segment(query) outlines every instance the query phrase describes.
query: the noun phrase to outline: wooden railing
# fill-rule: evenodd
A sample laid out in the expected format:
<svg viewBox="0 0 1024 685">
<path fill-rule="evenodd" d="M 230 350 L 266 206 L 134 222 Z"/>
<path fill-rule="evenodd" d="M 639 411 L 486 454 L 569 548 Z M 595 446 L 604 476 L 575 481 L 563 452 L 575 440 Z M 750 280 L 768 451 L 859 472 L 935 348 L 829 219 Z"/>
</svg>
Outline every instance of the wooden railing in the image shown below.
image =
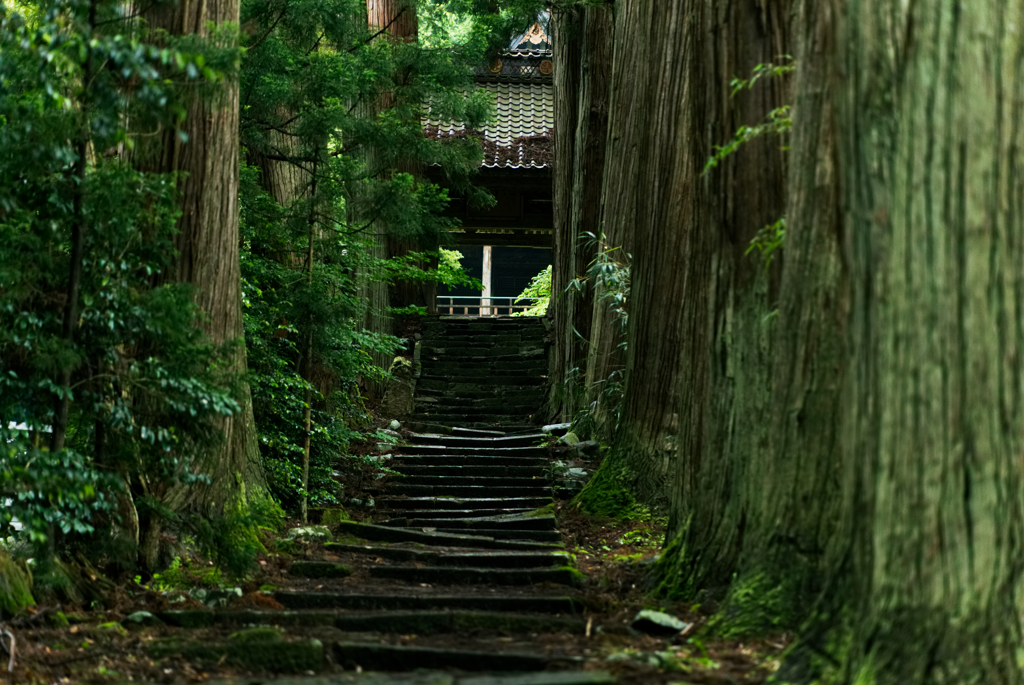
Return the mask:
<svg viewBox="0 0 1024 685">
<path fill-rule="evenodd" d="M 477 316 L 502 316 L 524 311 L 534 306 L 534 298 L 500 297 L 461 296 L 437 296 L 437 309 L 439 314 Z"/>
</svg>

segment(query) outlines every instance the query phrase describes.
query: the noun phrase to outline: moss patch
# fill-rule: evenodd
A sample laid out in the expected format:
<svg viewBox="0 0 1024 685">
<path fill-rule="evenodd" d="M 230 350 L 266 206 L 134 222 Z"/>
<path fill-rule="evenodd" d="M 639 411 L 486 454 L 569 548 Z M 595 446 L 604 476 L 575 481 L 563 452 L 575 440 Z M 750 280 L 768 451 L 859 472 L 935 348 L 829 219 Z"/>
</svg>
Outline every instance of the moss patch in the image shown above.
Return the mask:
<svg viewBox="0 0 1024 685">
<path fill-rule="evenodd" d="M 536 509 L 527 513 L 525 516 L 538 518 L 541 517 L 555 516 L 555 512 L 554 501 L 544 506 Z"/>
<path fill-rule="evenodd" d="M 795 589 L 783 579 L 776 580 L 763 572 L 737 579 L 730 589 L 722 608 L 709 622 L 706 629 L 707 634 L 727 639 L 739 639 L 755 636 L 763 636 L 798 628 L 806 612 L 807 599 L 799 597 Z"/>
<path fill-rule="evenodd" d="M 647 520 L 651 518 L 650 508 L 640 503 L 624 484 L 623 469 L 620 465 L 618 469 L 610 457 L 603 461 L 593 476 L 570 504 L 593 516 L 605 517 L 617 520 Z"/>
<path fill-rule="evenodd" d="M 339 507 L 324 510 L 322 515 L 321 524 L 328 526 L 334 525 L 342 521 L 352 520 L 348 513 L 344 508 Z"/>
</svg>

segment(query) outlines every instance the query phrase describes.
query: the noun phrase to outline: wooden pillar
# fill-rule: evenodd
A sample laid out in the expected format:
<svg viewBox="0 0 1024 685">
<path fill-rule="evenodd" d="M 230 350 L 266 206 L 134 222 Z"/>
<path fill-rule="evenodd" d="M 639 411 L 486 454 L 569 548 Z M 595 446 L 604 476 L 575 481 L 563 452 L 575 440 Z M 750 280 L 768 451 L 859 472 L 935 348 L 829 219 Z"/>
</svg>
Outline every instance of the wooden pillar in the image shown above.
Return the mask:
<svg viewBox="0 0 1024 685">
<path fill-rule="evenodd" d="M 479 311 L 480 316 L 489 316 L 492 312 L 490 306 L 485 306 L 486 299 L 491 297 L 492 293 L 492 246 L 484 246 L 482 250 L 482 279 L 483 287 L 481 303 L 481 307 Z"/>
</svg>

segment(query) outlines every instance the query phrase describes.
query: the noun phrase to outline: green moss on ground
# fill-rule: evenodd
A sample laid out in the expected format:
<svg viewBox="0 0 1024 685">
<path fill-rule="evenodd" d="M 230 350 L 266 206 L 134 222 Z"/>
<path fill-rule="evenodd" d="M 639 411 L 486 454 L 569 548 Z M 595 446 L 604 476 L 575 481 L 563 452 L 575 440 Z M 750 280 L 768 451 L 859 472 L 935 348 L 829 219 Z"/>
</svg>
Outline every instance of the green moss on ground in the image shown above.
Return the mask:
<svg viewBox="0 0 1024 685">
<path fill-rule="evenodd" d="M 331 526 L 341 522 L 351 520 L 351 518 L 346 510 L 341 507 L 323 510 L 321 521 L 322 525 Z"/>
<path fill-rule="evenodd" d="M 548 504 L 527 513 L 526 517 L 546 517 L 555 515 L 554 501 Z"/>
<path fill-rule="evenodd" d="M 726 639 L 738 639 L 775 634 L 784 631 L 797 629 L 806 615 L 810 598 L 801 597 L 797 591 L 786 579 L 785 573 L 776 578 L 763 572 L 741 577 L 734 581 L 720 611 L 711 618 L 705 630 L 707 634 Z"/>
<path fill-rule="evenodd" d="M 567 574 L 571 579 L 571 585 L 578 588 L 582 586 L 587 577 L 586 575 L 574 567 L 569 565 L 568 565 L 557 568 L 556 570 Z"/>
<path fill-rule="evenodd" d="M 633 494 L 624 484 L 624 466 L 616 464 L 611 456 L 602 462 L 593 476 L 570 504 L 591 515 L 621 520 L 647 520 L 651 518 L 652 513 L 649 507 L 639 502 Z"/>
</svg>

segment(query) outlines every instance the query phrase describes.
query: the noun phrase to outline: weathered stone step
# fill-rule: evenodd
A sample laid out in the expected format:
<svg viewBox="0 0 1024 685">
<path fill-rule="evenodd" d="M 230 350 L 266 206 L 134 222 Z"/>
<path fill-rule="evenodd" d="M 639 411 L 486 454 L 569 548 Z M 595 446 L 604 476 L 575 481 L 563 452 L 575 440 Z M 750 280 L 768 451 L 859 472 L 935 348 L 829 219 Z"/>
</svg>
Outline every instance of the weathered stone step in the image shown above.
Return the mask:
<svg viewBox="0 0 1024 685">
<path fill-rule="evenodd" d="M 494 437 L 505 437 L 504 433 L 500 431 L 481 430 L 463 427 L 450 427 L 446 433 L 456 437 L 473 437 L 473 438 L 485 436 Z"/>
<path fill-rule="evenodd" d="M 495 585 L 516 586 L 533 585 L 541 583 L 551 583 L 570 586 L 575 586 L 578 582 L 578 572 L 570 568 L 515 569 L 497 568 L 443 567 L 389 566 L 379 565 L 368 568 L 370 576 L 376 578 L 435 585 Z"/>
<path fill-rule="evenodd" d="M 463 331 L 453 331 L 440 334 L 429 334 L 423 337 L 424 344 L 434 346 L 443 346 L 447 344 L 485 345 L 492 344 L 517 343 L 530 343 L 535 345 L 543 343 L 545 333 L 541 330 L 525 329 L 504 331 L 479 331 L 475 332 Z"/>
<path fill-rule="evenodd" d="M 393 457 L 392 466 L 395 470 L 401 471 L 407 467 L 428 466 L 438 467 L 442 466 L 465 467 L 506 467 L 547 468 L 550 462 L 547 457 L 535 457 L 468 455 L 410 455 L 398 454 Z"/>
<path fill-rule="evenodd" d="M 178 636 L 154 640 L 144 647 L 152 658 L 159 659 L 172 656 L 180 657 L 199 664 L 229 664 L 251 669 L 280 673 L 300 673 L 320 671 L 324 664 L 324 645 L 317 639 L 268 639 L 255 643 L 247 641 L 232 641 L 220 642 L 205 640 L 191 640 Z"/>
<path fill-rule="evenodd" d="M 412 456 L 440 455 L 457 456 L 523 457 L 547 457 L 546 447 L 542 445 L 509 447 L 487 447 L 463 446 L 444 444 L 437 445 L 419 444 L 403 445 L 401 449 L 403 453 Z"/>
<path fill-rule="evenodd" d="M 558 543 L 561 539 L 561 534 L 556 530 L 535 530 L 513 529 L 501 529 L 489 528 L 487 529 L 473 529 L 473 534 L 490 537 L 496 540 L 516 540 Z M 437 534 L 456 534 L 465 533 L 465 529 L 451 528 L 437 528 Z"/>
<path fill-rule="evenodd" d="M 542 497 L 551 492 L 551 487 L 546 485 L 536 486 L 490 486 L 468 485 L 409 485 L 399 482 L 387 485 L 388 493 L 396 495 L 423 496 L 431 495 L 437 497 Z"/>
<path fill-rule="evenodd" d="M 509 392 L 518 392 L 531 387 L 542 386 L 546 383 L 546 378 L 542 376 L 533 374 L 521 374 L 506 376 L 493 376 L 485 379 L 481 378 L 477 384 L 467 380 L 461 380 L 455 375 L 433 375 L 422 373 L 417 383 L 417 393 L 421 390 L 431 390 L 439 392 L 466 393 L 487 391 L 499 395 L 503 386 Z"/>
<path fill-rule="evenodd" d="M 525 654 L 482 652 L 411 646 L 400 646 L 371 643 L 338 643 L 333 650 L 336 662 L 346 668 L 394 672 L 427 668 L 432 669 L 458 669 L 464 671 L 543 671 L 554 660 L 535 654 Z M 567 661 L 573 660 L 566 656 Z"/>
<path fill-rule="evenodd" d="M 421 611 L 413 612 L 336 616 L 334 626 L 344 631 L 426 635 L 461 632 L 515 634 L 557 632 L 582 633 L 585 629 L 585 622 L 579 619 L 545 616 L 475 611 Z"/>
<path fill-rule="evenodd" d="M 520 477 L 505 476 L 501 477 L 483 476 L 421 475 L 410 475 L 393 482 L 405 485 L 441 486 L 478 485 L 490 487 L 515 487 L 550 486 L 544 475 Z"/>
<path fill-rule="evenodd" d="M 394 514 L 411 519 L 467 518 L 506 515 L 523 515 L 531 513 L 535 509 L 524 508 L 480 509 L 471 509 L 455 510 L 443 508 L 436 509 L 400 509 L 394 510 Z M 443 505 L 446 500 L 436 500 L 439 506 Z M 382 504 L 382 508 L 387 508 Z"/>
<path fill-rule="evenodd" d="M 467 533 L 474 529 L 505 529 L 528 530 L 552 530 L 556 528 L 554 516 L 526 516 L 502 514 L 496 516 L 441 519 L 415 519 L 405 516 L 390 520 L 384 525 L 395 525 L 413 528 L 432 527 L 447 529 L 467 529 Z"/>
<path fill-rule="evenodd" d="M 439 674 L 428 670 L 407 674 L 403 673 L 392 679 L 377 673 L 351 673 L 330 677 L 293 677 L 279 678 L 272 681 L 273 685 L 615 685 L 618 681 L 610 673 L 599 671 L 552 671 L 499 674 Z M 226 681 L 207 681 L 207 685 L 266 685 L 266 679 L 233 679 Z"/>
<path fill-rule="evenodd" d="M 390 509 L 417 509 L 433 507 L 471 509 L 499 509 L 503 507 L 532 510 L 552 504 L 553 500 L 549 495 L 543 497 L 515 498 L 501 498 L 489 497 L 473 498 L 451 497 L 382 497 L 379 501 L 381 505 Z"/>
<path fill-rule="evenodd" d="M 310 591 L 279 591 L 274 593 L 275 600 L 288 609 L 328 609 L 404 611 L 440 609 L 444 608 L 488 611 L 548 614 L 569 614 L 580 613 L 583 608 L 582 602 L 572 597 L 534 594 L 529 596 L 461 593 L 456 595 L 418 594 L 401 594 L 390 592 L 386 594 L 374 594 Z"/>
<path fill-rule="evenodd" d="M 547 440 L 549 436 L 536 431 L 533 435 L 493 437 L 464 437 L 435 434 L 424 434 L 412 433 L 407 438 L 410 443 L 435 445 L 442 444 L 457 447 L 531 447 L 536 445 L 538 440 Z"/>
<path fill-rule="evenodd" d="M 544 478 L 547 474 L 547 469 L 543 465 L 529 466 L 517 466 L 503 465 L 489 466 L 485 465 L 467 466 L 445 466 L 417 465 L 405 463 L 397 469 L 405 476 L 444 476 L 448 477 L 465 476 L 512 477 L 526 478 L 537 477 Z"/>
<path fill-rule="evenodd" d="M 498 398 L 488 399 L 470 399 L 458 397 L 450 397 L 434 398 L 420 397 L 415 400 L 414 406 L 417 413 L 424 416 L 443 413 L 447 414 L 451 413 L 468 416 L 473 415 L 492 415 L 498 411 L 502 414 L 531 415 L 539 410 L 542 404 L 541 400 L 503 399 Z"/>
<path fill-rule="evenodd" d="M 517 373 L 535 373 L 543 376 L 548 368 L 548 362 L 544 359 L 488 362 L 472 362 L 462 363 L 440 359 L 421 359 L 421 368 L 423 373 L 435 374 L 447 377 L 453 374 L 458 375 L 468 372 L 481 373 L 489 372 L 499 376 L 506 376 Z"/>
<path fill-rule="evenodd" d="M 463 529 L 450 533 L 442 533 L 435 530 L 428 532 L 406 528 L 397 528 L 344 521 L 335 526 L 339 532 L 354 536 L 365 540 L 379 542 L 414 542 L 431 546 L 460 547 L 487 549 L 517 549 L 521 550 L 554 549 L 546 540 L 527 538 L 511 539 L 506 535 L 495 536 L 493 532 L 468 534 Z"/>
<path fill-rule="evenodd" d="M 479 552 L 446 550 L 440 551 L 405 548 L 389 546 L 362 545 L 342 543 L 327 543 L 326 548 L 333 552 L 344 552 L 404 562 L 413 562 L 430 565 L 463 566 L 482 568 L 534 568 L 571 565 L 571 556 L 565 551 L 495 551 Z"/>
<path fill-rule="evenodd" d="M 420 412 L 413 413 L 412 418 L 419 421 L 429 421 L 459 425 L 505 427 L 512 425 L 528 425 L 531 415 L 526 413 L 520 414 L 475 414 L 471 415 L 463 413 L 433 412 Z"/>
</svg>

